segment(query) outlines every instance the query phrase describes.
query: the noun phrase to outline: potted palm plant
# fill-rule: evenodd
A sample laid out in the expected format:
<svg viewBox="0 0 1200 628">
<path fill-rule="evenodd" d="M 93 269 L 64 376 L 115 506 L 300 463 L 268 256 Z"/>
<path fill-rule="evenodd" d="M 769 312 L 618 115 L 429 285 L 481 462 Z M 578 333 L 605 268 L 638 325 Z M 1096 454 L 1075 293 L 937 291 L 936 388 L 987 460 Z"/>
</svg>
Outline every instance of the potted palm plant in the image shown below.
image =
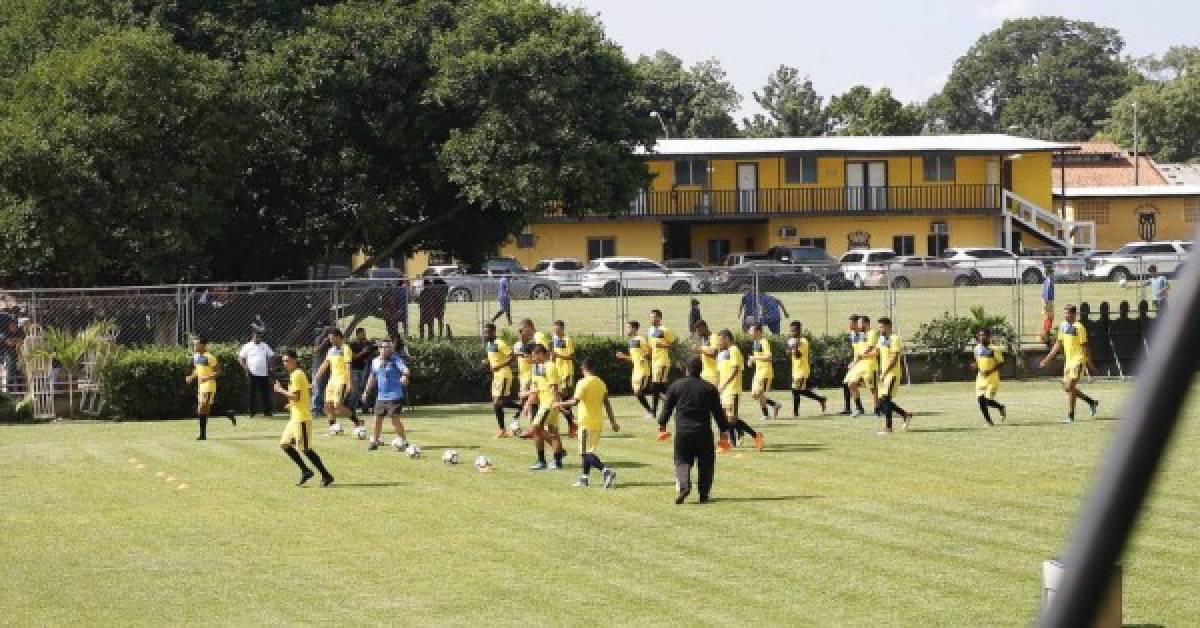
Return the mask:
<svg viewBox="0 0 1200 628">
<path fill-rule="evenodd" d="M 46 330 L 40 346 L 33 351 L 33 357 L 56 361 L 61 365 L 61 372 L 67 382 L 68 404 L 68 417 L 74 417 L 74 390 L 84 364 L 90 355 L 103 355 L 105 349 L 112 345 L 112 337 L 116 329 L 115 323 L 108 321 L 99 321 L 76 333 L 66 329 L 52 328 Z"/>
</svg>

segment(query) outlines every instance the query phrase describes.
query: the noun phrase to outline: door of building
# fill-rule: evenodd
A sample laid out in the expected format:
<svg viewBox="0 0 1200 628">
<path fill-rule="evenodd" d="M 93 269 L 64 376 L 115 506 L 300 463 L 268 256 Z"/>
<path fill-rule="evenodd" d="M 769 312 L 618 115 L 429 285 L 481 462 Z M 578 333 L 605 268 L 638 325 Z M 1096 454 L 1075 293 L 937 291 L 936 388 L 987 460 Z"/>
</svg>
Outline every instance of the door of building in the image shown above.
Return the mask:
<svg viewBox="0 0 1200 628">
<path fill-rule="evenodd" d="M 757 211 L 757 194 L 758 168 L 756 163 L 738 163 L 737 168 L 737 179 L 738 211 L 742 213 L 752 213 Z"/>
<path fill-rule="evenodd" d="M 847 162 L 845 166 L 845 179 L 847 203 L 847 209 L 852 210 L 877 209 L 886 209 L 888 205 L 887 163 L 882 161 L 871 162 Z"/>
<path fill-rule="evenodd" d="M 887 209 L 888 203 L 887 162 L 878 161 L 867 163 L 868 209 Z"/>
<path fill-rule="evenodd" d="M 663 222 L 663 259 L 692 258 L 691 232 L 691 224 L 684 222 Z"/>
</svg>

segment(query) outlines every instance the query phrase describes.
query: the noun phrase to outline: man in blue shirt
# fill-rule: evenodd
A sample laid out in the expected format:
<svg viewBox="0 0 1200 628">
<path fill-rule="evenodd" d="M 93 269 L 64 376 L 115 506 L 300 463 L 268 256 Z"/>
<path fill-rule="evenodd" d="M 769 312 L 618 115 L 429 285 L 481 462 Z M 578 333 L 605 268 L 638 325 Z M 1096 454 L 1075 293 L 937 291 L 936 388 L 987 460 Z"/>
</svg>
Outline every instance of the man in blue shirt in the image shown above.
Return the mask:
<svg viewBox="0 0 1200 628">
<path fill-rule="evenodd" d="M 761 313 L 761 323 L 768 328 L 774 335 L 779 335 L 781 327 L 781 320 L 783 316 L 789 316 L 785 306 L 779 299 L 766 293 L 760 293 Z"/>
<path fill-rule="evenodd" d="M 511 284 L 511 277 L 506 275 L 500 281 L 497 290 L 497 296 L 499 308 L 490 321 L 493 325 L 502 315 L 506 317 L 508 325 L 512 327 L 511 298 L 510 290 Z"/>
<path fill-rule="evenodd" d="M 1047 334 L 1053 328 L 1055 289 L 1052 266 L 1048 265 L 1045 272 L 1041 290 L 1041 299 L 1043 302 L 1043 335 Z"/>
<path fill-rule="evenodd" d="M 748 332 L 750 327 L 759 322 L 760 313 L 759 311 L 760 301 L 755 298 L 754 290 L 752 286 L 744 286 L 742 290 L 743 293 L 739 304 L 738 317 L 741 319 L 743 332 Z"/>
<path fill-rule="evenodd" d="M 1169 288 L 1169 284 L 1167 278 L 1159 273 L 1156 265 L 1151 265 L 1148 269 L 1150 278 L 1143 283 L 1150 288 L 1151 294 L 1151 300 L 1154 305 L 1157 314 L 1161 315 L 1165 310 L 1167 303 Z"/>
<path fill-rule="evenodd" d="M 365 406 L 372 391 L 378 390 L 374 407 L 375 420 L 373 436 L 368 447 L 371 452 L 380 446 L 383 420 L 386 416 L 390 416 L 400 447 L 406 446 L 405 431 L 400 418 L 406 389 L 410 380 L 409 371 L 404 361 L 395 352 L 391 342 L 385 341 L 379 344 L 379 356 L 372 360 L 369 377 L 362 396 L 362 402 Z"/>
</svg>

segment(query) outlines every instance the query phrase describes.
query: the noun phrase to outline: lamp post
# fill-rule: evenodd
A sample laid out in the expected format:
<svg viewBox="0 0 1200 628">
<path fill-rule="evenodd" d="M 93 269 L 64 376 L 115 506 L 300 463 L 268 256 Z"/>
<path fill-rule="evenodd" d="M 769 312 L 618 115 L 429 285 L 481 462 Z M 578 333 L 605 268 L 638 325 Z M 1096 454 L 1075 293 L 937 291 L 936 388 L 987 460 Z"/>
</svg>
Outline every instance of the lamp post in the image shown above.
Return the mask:
<svg viewBox="0 0 1200 628">
<path fill-rule="evenodd" d="M 658 121 L 664 133 L 664 139 L 670 139 L 669 132 L 661 115 L 656 111 L 651 111 L 649 115 Z"/>
</svg>

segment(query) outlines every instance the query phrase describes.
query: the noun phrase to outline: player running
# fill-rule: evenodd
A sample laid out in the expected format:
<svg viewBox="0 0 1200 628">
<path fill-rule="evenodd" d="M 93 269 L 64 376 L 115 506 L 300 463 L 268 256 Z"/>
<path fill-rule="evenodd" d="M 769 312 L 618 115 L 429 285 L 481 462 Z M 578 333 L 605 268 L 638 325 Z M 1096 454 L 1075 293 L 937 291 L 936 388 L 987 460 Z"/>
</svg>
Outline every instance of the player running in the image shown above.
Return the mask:
<svg viewBox="0 0 1200 628">
<path fill-rule="evenodd" d="M 1088 404 L 1090 417 L 1096 417 L 1099 402 L 1082 392 L 1078 387 L 1078 382 L 1084 373 L 1085 366 L 1089 373 L 1097 371 L 1091 357 L 1086 328 L 1077 321 L 1077 309 L 1073 304 L 1065 307 L 1065 321 L 1059 326 L 1057 339 L 1051 350 L 1040 363 L 1040 368 L 1045 368 L 1053 358 L 1062 352 L 1065 360 L 1063 378 L 1064 388 L 1068 401 L 1068 413 L 1062 423 L 1073 423 L 1075 416 L 1076 398 Z"/>
<path fill-rule="evenodd" d="M 739 400 L 742 389 L 743 372 L 742 366 L 745 362 L 740 349 L 734 344 L 731 330 L 723 329 L 718 334 L 717 346 L 719 351 L 717 358 L 719 379 L 717 387 L 720 394 L 720 399 L 730 426 L 730 433 L 735 445 L 740 441 L 740 435 L 749 434 L 758 450 L 762 451 L 764 444 L 763 436 L 738 417 Z"/>
<path fill-rule="evenodd" d="M 559 390 L 564 392 L 572 390 L 574 375 L 574 358 L 575 346 L 573 340 L 565 333 L 565 324 L 561 319 L 554 322 L 549 346 L 555 366 L 561 379 Z M 568 424 L 568 438 L 575 438 L 577 434 L 577 427 L 573 411 L 569 408 L 561 408 L 562 415 Z"/>
<path fill-rule="evenodd" d="M 995 400 L 1000 384 L 1000 376 L 999 371 L 1004 362 L 1004 356 L 1001 348 L 992 344 L 989 329 L 981 328 L 976 333 L 977 343 L 973 351 L 975 361 L 971 365 L 972 369 L 977 371 L 975 386 L 978 405 L 986 424 L 990 426 L 994 424 L 989 412 L 989 407 L 998 409 L 1002 421 L 1006 420 L 1006 407 Z"/>
<path fill-rule="evenodd" d="M 391 342 L 385 341 L 378 344 L 379 355 L 371 361 L 369 368 L 370 372 L 361 399 L 363 405 L 366 406 L 371 391 L 378 390 L 373 413 L 375 418 L 373 436 L 368 447 L 369 451 L 377 450 L 381 442 L 382 423 L 385 417 L 391 417 L 393 428 L 402 445 L 407 444 L 405 430 L 400 417 L 403 407 L 406 389 L 410 381 L 410 371 L 402 358 L 395 353 Z"/>
<path fill-rule="evenodd" d="M 701 319 L 694 324 L 696 343 L 692 351 L 700 356 L 702 363 L 701 379 L 717 387 L 719 379 L 716 359 L 718 352 L 716 340 L 708 326 L 707 322 Z"/>
<path fill-rule="evenodd" d="M 579 408 L 579 420 L 580 424 L 579 441 L 582 458 L 582 475 L 574 486 L 586 488 L 589 484 L 589 476 L 592 469 L 602 471 L 604 489 L 612 489 L 617 475 L 611 468 L 607 468 L 598 456 L 597 452 L 603 431 L 603 422 L 602 409 L 606 413 L 613 432 L 619 432 L 620 427 L 615 419 L 605 383 L 595 375 L 595 367 L 591 358 L 585 358 L 581 363 L 582 377 L 576 385 L 573 398 L 556 404 L 560 409 Z"/>
<path fill-rule="evenodd" d="M 852 415 L 851 402 L 852 396 L 850 387 L 845 380 L 854 364 L 854 359 L 853 355 L 855 343 L 857 342 L 858 328 L 858 315 L 853 314 L 849 316 L 849 329 L 845 337 L 850 347 L 852 355 L 850 362 L 845 365 L 845 372 L 843 381 L 841 386 L 844 402 L 844 410 L 839 414 L 846 415 Z"/>
<path fill-rule="evenodd" d="M 879 414 L 878 392 L 876 382 L 878 367 L 878 361 L 870 351 L 878 344 L 878 333 L 870 328 L 870 319 L 866 316 L 859 316 L 857 330 L 852 340 L 854 358 L 843 382 L 849 386 L 854 404 L 854 411 L 852 416 L 857 417 L 865 414 L 861 400 L 861 389 L 864 385 L 871 391 L 875 405 L 875 414 Z"/>
<path fill-rule="evenodd" d="M 545 346 L 536 343 L 532 348 L 532 370 L 531 391 L 526 402 L 524 414 L 532 417 L 532 433 L 538 460 L 529 470 L 534 471 L 562 469 L 562 460 L 565 454 L 563 449 L 558 427 L 559 409 L 554 405 L 561 401 L 559 386 L 561 379 Z M 554 463 L 548 466 L 545 457 L 545 444 L 548 440 L 554 448 Z"/>
<path fill-rule="evenodd" d="M 662 324 L 662 311 L 653 308 L 650 312 L 650 328 L 647 333 L 650 342 L 651 350 L 651 357 L 652 415 L 657 415 L 662 395 L 665 393 L 671 366 L 671 349 L 676 339 L 674 334 Z"/>
<path fill-rule="evenodd" d="M 769 340 L 765 339 L 763 333 L 764 326 L 761 322 L 751 326 L 752 352 L 748 365 L 754 365 L 754 375 L 752 381 L 752 397 L 759 405 L 763 421 L 770 419 L 777 418 L 782 405 L 767 396 L 772 387 L 773 379 L 773 351 Z"/>
<path fill-rule="evenodd" d="M 199 426 L 199 434 L 196 440 L 206 440 L 208 418 L 215 400 L 217 389 L 217 379 L 221 374 L 221 368 L 216 358 L 207 351 L 207 343 L 205 337 L 197 336 L 193 342 L 193 372 L 184 379 L 188 383 L 197 382 L 197 415 Z M 227 410 L 225 416 L 230 420 L 232 425 L 236 426 L 236 418 L 231 410 Z"/>
<path fill-rule="evenodd" d="M 325 389 L 325 410 L 329 423 L 329 434 L 340 435 L 343 431 L 337 419 L 339 411 L 350 417 L 355 427 L 354 434 L 360 438 L 366 438 L 366 430 L 354 409 L 346 405 L 346 399 L 354 394 L 353 385 L 349 375 L 349 366 L 353 356 L 344 341 L 344 336 L 339 329 L 334 328 L 329 331 L 330 348 L 315 377 L 318 382 L 328 374 L 328 382 Z"/>
<path fill-rule="evenodd" d="M 297 445 L 322 476 L 322 487 L 327 487 L 334 482 L 334 478 L 325 467 L 320 457 L 311 446 L 312 433 L 311 392 L 308 380 L 303 370 L 298 367 L 297 353 L 293 350 L 287 350 L 283 356 L 283 364 L 289 375 L 289 385 L 286 389 L 278 382 L 274 382 L 274 391 L 287 399 L 289 412 L 289 420 L 280 438 L 280 446 L 283 450 L 301 470 L 301 476 L 296 486 L 302 486 L 315 475 L 305 464 L 296 449 Z"/>
<path fill-rule="evenodd" d="M 878 434 L 884 435 L 893 433 L 893 413 L 898 413 L 902 418 L 905 431 L 909 428 L 912 415 L 895 403 L 903 368 L 901 358 L 903 351 L 903 341 L 899 336 L 894 334 L 891 319 L 883 316 L 879 321 L 879 330 L 876 336 L 875 344 L 866 355 L 873 361 L 877 360 L 881 364 L 879 392 L 881 399 L 880 408 L 885 418 L 885 429 Z"/>
<path fill-rule="evenodd" d="M 789 324 L 789 334 L 787 342 L 788 352 L 791 364 L 792 383 L 793 419 L 798 417 L 799 406 L 801 397 L 807 397 L 820 403 L 822 415 L 826 412 L 827 398 L 816 394 L 809 386 L 809 380 L 811 373 L 811 367 L 810 344 L 807 338 L 803 336 L 801 322 L 794 321 Z"/>
<path fill-rule="evenodd" d="M 484 346 L 487 357 L 482 363 L 489 368 L 492 375 L 491 392 L 493 408 L 498 427 L 496 438 L 506 438 L 508 434 L 505 428 L 505 408 L 521 409 L 521 405 L 513 399 L 513 376 L 512 365 L 517 359 L 506 342 L 498 337 L 495 324 L 489 323 L 484 326 Z"/>
<path fill-rule="evenodd" d="M 636 321 L 629 321 L 626 325 L 626 335 L 628 339 L 628 353 L 617 352 L 616 357 L 620 360 L 630 362 L 632 366 L 631 379 L 631 388 L 637 400 L 644 410 L 646 419 L 655 420 L 651 407 L 646 398 L 646 393 L 650 388 L 650 367 L 651 369 L 649 342 L 640 332 L 640 323 Z"/>
</svg>

